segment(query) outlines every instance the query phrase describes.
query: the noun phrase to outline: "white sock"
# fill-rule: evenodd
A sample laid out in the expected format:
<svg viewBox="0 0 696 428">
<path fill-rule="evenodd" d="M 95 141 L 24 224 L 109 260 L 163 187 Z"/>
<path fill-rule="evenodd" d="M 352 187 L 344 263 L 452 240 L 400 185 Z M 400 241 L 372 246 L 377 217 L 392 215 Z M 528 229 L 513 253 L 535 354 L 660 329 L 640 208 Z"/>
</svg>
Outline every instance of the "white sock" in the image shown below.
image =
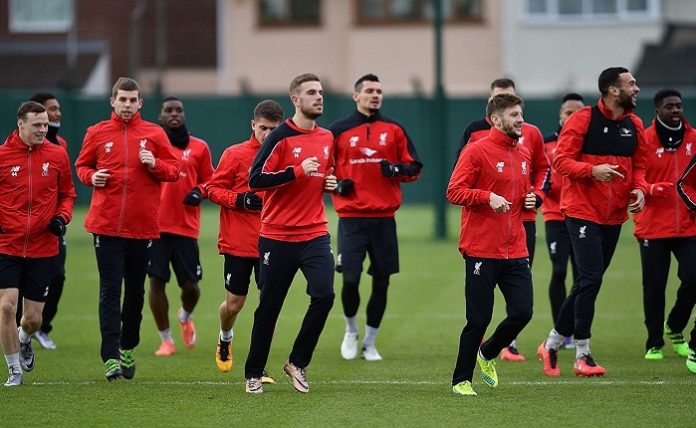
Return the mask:
<svg viewBox="0 0 696 428">
<path fill-rule="evenodd" d="M 233 338 L 233 329 L 231 329 L 227 331 L 221 329 L 220 331 L 220 335 L 219 336 L 221 341 L 231 342 Z"/>
<path fill-rule="evenodd" d="M 546 349 L 551 349 L 558 350 L 560 346 L 564 343 L 565 337 L 557 332 L 554 328 L 550 332 L 548 337 L 546 341 Z"/>
<path fill-rule="evenodd" d="M 481 351 L 480 347 L 478 351 L 478 356 L 485 361 L 489 361 L 489 360 L 485 358 L 481 352 Z"/>
<path fill-rule="evenodd" d="M 180 323 L 184 323 L 188 321 L 190 319 L 191 315 L 191 313 L 182 308 L 180 308 L 178 312 L 178 319 Z"/>
<path fill-rule="evenodd" d="M 347 333 L 358 334 L 359 331 L 357 323 L 357 314 L 356 316 L 350 317 L 344 317 L 346 324 L 346 331 Z"/>
<path fill-rule="evenodd" d="M 26 332 L 23 327 L 20 326 L 19 331 L 19 339 L 20 343 L 26 344 L 27 343 L 31 340 L 31 337 L 32 335 Z"/>
<path fill-rule="evenodd" d="M 372 327 L 366 325 L 365 332 L 365 337 L 363 341 L 363 346 L 369 346 L 373 345 L 378 331 L 380 329 Z"/>
<path fill-rule="evenodd" d="M 584 356 L 585 355 L 590 355 L 590 339 L 584 339 L 580 340 L 575 340 L 576 346 L 576 359 L 578 359 Z"/>
<path fill-rule="evenodd" d="M 512 347 L 517 348 L 516 339 L 513 339 L 509 346 Z"/>
<path fill-rule="evenodd" d="M 15 353 L 11 354 L 5 354 L 5 357 L 8 367 L 9 368 L 13 366 L 17 366 L 21 368 L 19 360 L 19 353 Z"/>
<path fill-rule="evenodd" d="M 161 338 L 162 342 L 167 341 L 173 342 L 173 340 L 170 329 L 166 329 L 158 332 Z"/>
</svg>

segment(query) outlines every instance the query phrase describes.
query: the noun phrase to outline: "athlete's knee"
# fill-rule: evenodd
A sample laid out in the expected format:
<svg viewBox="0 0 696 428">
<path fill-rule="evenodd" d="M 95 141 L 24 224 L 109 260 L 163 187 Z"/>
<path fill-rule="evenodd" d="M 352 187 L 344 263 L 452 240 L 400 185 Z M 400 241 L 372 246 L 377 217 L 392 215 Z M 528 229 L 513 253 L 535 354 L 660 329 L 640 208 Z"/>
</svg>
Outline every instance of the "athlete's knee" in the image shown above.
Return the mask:
<svg viewBox="0 0 696 428">
<path fill-rule="evenodd" d="M 227 310 L 231 315 L 235 315 L 239 313 L 243 309 L 246 300 L 246 296 L 241 296 L 228 293 L 226 301 L 226 306 Z"/>
<path fill-rule="evenodd" d="M 43 320 L 42 317 L 42 311 L 30 309 L 25 309 L 23 315 L 22 322 L 22 326 L 28 331 L 32 332 L 37 330 L 41 325 Z"/>
<path fill-rule="evenodd" d="M 361 274 L 361 272 L 357 271 L 346 271 L 344 270 L 342 274 L 343 276 L 343 285 L 344 289 L 346 288 L 357 289 L 359 285 Z"/>
<path fill-rule="evenodd" d="M 14 319 L 16 315 L 17 307 L 17 303 L 9 300 L 10 299 L 5 299 L 0 302 L 0 316 L 5 319 Z"/>
<path fill-rule="evenodd" d="M 316 295 L 311 297 L 311 305 L 316 306 L 328 311 L 332 308 L 334 301 L 336 295 L 332 292 L 324 294 Z"/>
<path fill-rule="evenodd" d="M 372 282 L 373 292 L 383 292 L 385 293 L 389 286 L 389 276 L 374 276 Z"/>
</svg>

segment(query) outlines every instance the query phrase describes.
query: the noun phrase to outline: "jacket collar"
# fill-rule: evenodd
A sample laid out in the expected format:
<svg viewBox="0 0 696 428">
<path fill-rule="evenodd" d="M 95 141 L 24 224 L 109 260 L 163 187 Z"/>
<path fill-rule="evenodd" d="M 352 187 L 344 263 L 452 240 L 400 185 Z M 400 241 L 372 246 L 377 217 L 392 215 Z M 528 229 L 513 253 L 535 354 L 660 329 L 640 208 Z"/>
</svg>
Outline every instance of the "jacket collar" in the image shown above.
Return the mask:
<svg viewBox="0 0 696 428">
<path fill-rule="evenodd" d="M 372 115 L 368 116 L 362 113 L 356 109 L 354 112 L 353 116 L 357 118 L 360 123 L 370 123 L 375 122 L 381 119 L 382 117 L 381 112 L 379 111 Z"/>
<path fill-rule="evenodd" d="M 249 139 L 250 144 L 252 148 L 256 149 L 260 148 L 261 144 L 256 138 L 254 133 L 252 131 L 252 133 Z"/>
<path fill-rule="evenodd" d="M 116 113 L 112 111 L 111 116 L 111 120 L 121 125 L 128 126 L 132 126 L 136 125 L 142 121 L 142 118 L 140 112 L 137 112 L 131 119 L 127 120 L 125 120 L 116 115 Z"/>
<path fill-rule="evenodd" d="M 605 104 L 603 99 L 601 97 L 598 102 L 598 107 L 601 113 L 607 118 L 614 121 L 620 121 L 631 115 L 634 111 L 632 109 L 624 111 L 623 115 L 616 118 L 612 115 L 614 114 L 612 110 Z"/>
<path fill-rule="evenodd" d="M 8 147 L 15 149 L 22 149 L 26 150 L 31 146 L 26 143 L 19 137 L 18 131 L 16 128 L 11 135 L 6 139 L 5 144 Z M 37 145 L 31 145 L 32 150 L 36 150 L 43 145 L 43 142 Z M 46 140 L 44 138 L 44 143 Z"/>
<path fill-rule="evenodd" d="M 489 140 L 498 145 L 505 147 L 514 147 L 517 145 L 518 139 L 509 137 L 509 136 L 496 128 L 496 127 L 492 126 L 489 132 Z"/>
</svg>

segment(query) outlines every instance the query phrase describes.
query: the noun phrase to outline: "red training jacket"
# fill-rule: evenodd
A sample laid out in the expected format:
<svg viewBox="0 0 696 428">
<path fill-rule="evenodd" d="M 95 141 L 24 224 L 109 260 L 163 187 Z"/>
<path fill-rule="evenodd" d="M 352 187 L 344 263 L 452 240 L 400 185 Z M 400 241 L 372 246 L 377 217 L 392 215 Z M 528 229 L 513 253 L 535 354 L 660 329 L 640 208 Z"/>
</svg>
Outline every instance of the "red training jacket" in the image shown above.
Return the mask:
<svg viewBox="0 0 696 428">
<path fill-rule="evenodd" d="M 301 129 L 294 124 L 291 119 L 287 120 L 267 136 L 252 164 L 249 183 L 252 190 L 266 190 L 261 217 L 262 225 L 260 235 L 266 238 L 283 241 L 296 242 L 307 241 L 328 233 L 323 194 L 325 177 L 333 166 L 333 137 L 329 131 L 318 126 L 311 130 Z M 301 164 L 304 159 L 316 156 L 320 165 L 318 171 L 306 176 Z"/>
<path fill-rule="evenodd" d="M 552 170 L 551 177 L 551 184 L 546 193 L 541 209 L 545 221 L 564 221 L 565 217 L 560 210 L 560 203 L 561 193 L 565 180 L 564 176 Z M 557 148 L 557 141 L 560 130 L 559 131 L 545 138 L 544 146 L 547 157 L 552 163 L 554 160 Z"/>
<path fill-rule="evenodd" d="M 345 197 L 332 193 L 333 205 L 339 217 L 392 217 L 401 205 L 402 201 L 401 182 L 413 182 L 419 178 L 422 165 L 412 141 L 402 126 L 396 122 L 377 113 L 368 117 L 356 110 L 354 114 L 332 124 L 330 128 L 334 136 L 335 149 L 334 156 L 336 164 L 334 174 L 339 179 L 352 179 L 355 184 L 350 194 Z M 386 160 L 392 163 L 406 164 L 413 168 L 414 176 L 383 177 L 379 161 Z"/>
<path fill-rule="evenodd" d="M 180 169 L 178 181 L 162 183 L 159 217 L 159 227 L 161 233 L 169 233 L 197 239 L 200 231 L 200 206 L 184 205 L 183 200 L 192 189 L 198 188 L 201 192 L 204 199 L 207 195 L 206 186 L 212 175 L 213 169 L 210 150 L 206 142 L 193 136 L 189 136 L 189 142 L 186 148 L 182 149 L 172 145 L 171 150 L 179 161 Z"/>
<path fill-rule="evenodd" d="M 158 215 L 162 181 L 176 181 L 179 176 L 179 163 L 171 149 L 171 145 L 164 131 L 160 126 L 142 119 L 139 112 L 131 120 L 125 121 L 112 112 L 110 120 L 102 121 L 88 128 L 81 150 L 76 161 L 77 176 L 86 185 L 92 187 L 91 177 L 98 169 L 108 169 L 110 176 L 105 187 L 93 188 L 92 200 L 85 221 L 85 228 L 89 233 L 111 236 L 140 239 L 151 239 L 159 237 Z M 155 168 L 150 168 L 139 161 L 139 152 L 142 148 L 150 150 L 156 159 Z"/>
<path fill-rule="evenodd" d="M 665 195 L 658 197 L 647 195 L 645 207 L 642 212 L 634 214 L 634 235 L 639 239 L 651 239 L 689 237 L 696 236 L 696 219 L 680 199 L 675 186 L 666 191 Z M 665 149 L 659 138 L 655 129 L 655 119 L 650 126 L 646 129 L 645 133 L 648 158 L 646 173 L 646 181 L 650 184 L 661 182 L 668 182 L 676 184 L 696 151 L 696 131 L 683 120 L 685 131 L 681 144 L 673 151 Z"/>
<path fill-rule="evenodd" d="M 534 125 L 525 122 L 522 126 L 522 134 L 517 143 L 527 156 L 530 163 L 527 165 L 531 168 L 530 181 L 528 188 L 533 187 L 534 194 L 543 202 L 550 184 L 550 162 L 546 155 L 544 148 L 544 138 L 539 129 Z M 471 123 L 465 131 L 460 142 L 460 150 L 467 144 L 487 137 L 492 126 L 488 119 L 483 119 Z M 537 209 L 523 209 L 523 221 L 535 221 Z"/>
<path fill-rule="evenodd" d="M 73 205 L 76 195 L 70 168 L 70 163 L 66 150 L 45 140 L 39 145 L 28 146 L 19 138 L 18 131 L 14 131 L 0 148 L 0 209 L 2 214 L 0 218 L 0 253 L 5 255 L 28 258 L 38 258 L 51 257 L 58 254 L 58 239 L 48 231 L 47 227 L 53 217 L 61 216 L 67 224 L 71 221 Z"/>
<path fill-rule="evenodd" d="M 229 147 L 224 151 L 218 165 L 208 185 L 208 197 L 211 202 L 220 205 L 220 222 L 218 242 L 218 249 L 220 254 L 228 254 L 241 257 L 259 257 L 258 248 L 259 233 L 261 228 L 261 212 L 243 209 L 236 206 L 236 199 L 239 194 L 251 191 L 249 184 L 249 170 L 261 144 L 252 133 L 249 140 Z"/>
<path fill-rule="evenodd" d="M 641 189 L 647 195 L 649 189 L 645 179 L 646 157 L 646 146 L 643 125 L 639 117 L 630 111 L 620 118 L 612 119 L 612 113 L 600 98 L 598 105 L 599 111 L 605 119 L 618 123 L 628 117 L 636 130 L 637 144 L 632 156 L 609 154 L 613 147 L 600 141 L 592 143 L 600 147 L 607 153 L 601 154 L 592 154 L 584 152 L 585 136 L 589 128 L 593 106 L 588 106 L 575 112 L 567 119 L 559 136 L 553 167 L 558 173 L 566 176 L 561 198 L 561 211 L 567 216 L 609 225 L 621 224 L 628 219 L 627 209 L 632 189 Z M 618 170 L 626 179 L 615 178 L 608 182 L 600 182 L 592 177 L 592 166 L 603 164 L 619 165 Z M 617 132 L 618 127 L 612 126 L 612 132 Z"/>
<path fill-rule="evenodd" d="M 447 199 L 453 204 L 462 205 L 461 231 L 459 245 L 460 252 L 464 255 L 475 257 L 499 259 L 511 259 L 528 257 L 522 214 L 525 196 L 528 190 L 530 172 L 527 158 L 515 140 L 495 128 L 491 128 L 488 137 L 468 144 L 462 151 L 450 179 L 447 190 Z M 489 204 L 491 191 L 511 202 L 511 209 L 505 213 L 493 211 Z"/>
</svg>

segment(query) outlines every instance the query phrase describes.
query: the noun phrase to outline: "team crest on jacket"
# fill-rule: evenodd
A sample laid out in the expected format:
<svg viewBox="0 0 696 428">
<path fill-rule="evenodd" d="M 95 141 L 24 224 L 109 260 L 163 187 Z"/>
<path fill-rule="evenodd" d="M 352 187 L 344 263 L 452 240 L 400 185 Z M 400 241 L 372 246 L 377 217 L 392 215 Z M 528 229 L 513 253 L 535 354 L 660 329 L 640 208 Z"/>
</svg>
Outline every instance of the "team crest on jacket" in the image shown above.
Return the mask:
<svg viewBox="0 0 696 428">
<path fill-rule="evenodd" d="M 327 159 L 329 158 L 329 146 L 324 146 L 323 149 L 324 157 L 322 158 Z"/>
<path fill-rule="evenodd" d="M 527 169 L 527 162 L 526 160 L 521 162 L 522 175 L 526 175 L 528 174 Z"/>
<path fill-rule="evenodd" d="M 524 136 L 520 136 L 517 141 L 517 144 L 522 145 L 524 145 L 524 141 L 525 137 Z"/>
<path fill-rule="evenodd" d="M 662 156 L 664 152 L 664 147 L 660 147 L 656 149 L 656 154 L 658 158 L 662 158 Z"/>
<path fill-rule="evenodd" d="M 295 158 L 299 158 L 300 154 L 302 150 L 302 148 L 300 147 L 294 147 L 292 151 Z"/>
<path fill-rule="evenodd" d="M 112 149 L 114 143 L 110 141 L 110 142 L 105 143 L 104 147 L 105 151 L 105 153 L 110 153 Z"/>
<path fill-rule="evenodd" d="M 692 147 L 692 143 L 687 143 L 686 146 L 686 154 L 690 156 L 692 153 L 691 149 Z"/>
<path fill-rule="evenodd" d="M 353 136 L 349 138 L 350 147 L 356 147 L 357 143 L 359 140 L 359 136 Z"/>
<path fill-rule="evenodd" d="M 11 176 L 17 177 L 21 167 L 19 166 L 12 166 L 10 172 L 11 170 Z"/>
<path fill-rule="evenodd" d="M 505 165 L 504 161 L 499 161 L 498 163 L 497 161 L 496 167 L 498 172 L 501 173 L 503 172 L 504 165 Z"/>
<path fill-rule="evenodd" d="M 382 132 L 384 133 L 380 133 L 379 140 L 379 145 L 382 146 L 386 146 L 387 139 L 388 133 L 386 132 Z"/>
<path fill-rule="evenodd" d="M 143 139 L 139 141 L 140 146 L 140 150 L 146 150 L 147 139 Z"/>
<path fill-rule="evenodd" d="M 187 161 L 188 161 L 190 156 L 191 150 L 192 149 L 185 149 L 183 152 L 182 156 L 182 160 Z"/>
<path fill-rule="evenodd" d="M 44 162 L 42 165 L 42 176 L 48 176 L 49 168 L 50 163 L 48 162 Z"/>
</svg>

